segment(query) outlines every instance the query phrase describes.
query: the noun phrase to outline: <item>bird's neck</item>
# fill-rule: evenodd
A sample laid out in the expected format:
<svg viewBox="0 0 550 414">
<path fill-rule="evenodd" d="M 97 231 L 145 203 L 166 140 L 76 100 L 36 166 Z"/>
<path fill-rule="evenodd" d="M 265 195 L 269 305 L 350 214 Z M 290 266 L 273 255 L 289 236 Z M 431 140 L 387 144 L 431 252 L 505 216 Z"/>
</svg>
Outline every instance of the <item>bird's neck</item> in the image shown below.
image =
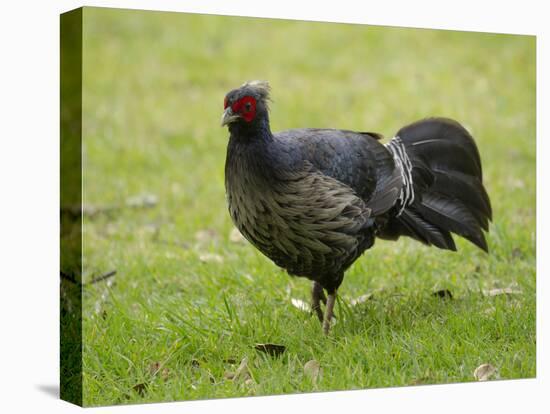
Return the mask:
<svg viewBox="0 0 550 414">
<path fill-rule="evenodd" d="M 229 129 L 232 138 L 236 139 L 243 142 L 247 142 L 270 141 L 274 139 L 271 131 L 268 117 L 264 116 L 249 123 L 241 122 L 230 124 Z"/>
</svg>

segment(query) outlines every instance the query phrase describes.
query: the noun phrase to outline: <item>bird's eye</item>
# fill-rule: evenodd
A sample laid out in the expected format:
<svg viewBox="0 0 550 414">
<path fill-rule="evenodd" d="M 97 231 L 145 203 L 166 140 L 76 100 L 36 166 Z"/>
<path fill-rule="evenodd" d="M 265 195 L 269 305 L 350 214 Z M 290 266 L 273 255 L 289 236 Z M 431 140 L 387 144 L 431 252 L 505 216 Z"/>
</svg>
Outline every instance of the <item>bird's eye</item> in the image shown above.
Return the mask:
<svg viewBox="0 0 550 414">
<path fill-rule="evenodd" d="M 245 109 L 248 111 L 250 111 L 251 107 L 251 103 L 249 102 L 248 101 L 245 105 Z"/>
</svg>

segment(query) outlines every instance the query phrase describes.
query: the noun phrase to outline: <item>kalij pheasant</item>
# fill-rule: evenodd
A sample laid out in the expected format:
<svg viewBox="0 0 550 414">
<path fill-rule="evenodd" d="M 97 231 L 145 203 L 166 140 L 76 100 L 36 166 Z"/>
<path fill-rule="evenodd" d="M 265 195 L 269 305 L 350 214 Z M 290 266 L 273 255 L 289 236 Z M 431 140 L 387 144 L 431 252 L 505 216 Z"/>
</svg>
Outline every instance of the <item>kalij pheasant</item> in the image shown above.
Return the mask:
<svg viewBox="0 0 550 414">
<path fill-rule="evenodd" d="M 225 184 L 230 215 L 237 228 L 257 249 L 292 275 L 305 277 L 313 281 L 312 308 L 322 322 L 325 335 L 329 331 L 336 294 L 347 268 L 367 249 L 373 246 L 375 238 L 394 240 L 406 236 L 442 249 L 457 250 L 451 233 L 462 236 L 483 250 L 489 250 L 482 230 L 487 231 L 492 215 L 490 200 L 482 183 L 482 171 L 479 153 L 474 140 L 465 128 L 455 121 L 442 118 L 429 118 L 404 127 L 385 146 L 379 142 L 381 136 L 375 133 L 330 129 L 294 129 L 272 134 L 269 123 L 268 104 L 270 87 L 266 81 L 251 81 L 228 93 L 225 98 L 222 125 L 227 125 L 230 133 L 225 169 Z M 325 305 L 325 313 L 321 312 L 321 300 Z"/>
</svg>

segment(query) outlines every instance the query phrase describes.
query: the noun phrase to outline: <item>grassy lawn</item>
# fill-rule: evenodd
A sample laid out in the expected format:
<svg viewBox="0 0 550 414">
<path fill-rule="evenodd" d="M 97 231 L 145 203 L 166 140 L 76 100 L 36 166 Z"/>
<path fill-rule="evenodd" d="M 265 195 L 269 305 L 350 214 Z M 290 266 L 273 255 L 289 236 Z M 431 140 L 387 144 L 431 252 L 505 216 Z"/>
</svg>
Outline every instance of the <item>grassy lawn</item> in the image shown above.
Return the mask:
<svg viewBox="0 0 550 414">
<path fill-rule="evenodd" d="M 116 276 L 84 287 L 84 404 L 99 405 L 474 381 L 474 369 L 485 362 L 497 368 L 491 379 L 535 377 L 535 42 L 533 37 L 146 12 L 88 9 L 84 13 L 84 201 L 88 213 L 84 220 L 84 251 L 85 282 L 116 269 Z M 273 87 L 272 130 L 299 127 L 331 127 L 384 133 L 388 138 L 403 125 L 430 115 L 448 116 L 463 122 L 476 138 L 482 155 L 485 183 L 493 203 L 494 219 L 489 236 L 490 256 L 457 237 L 458 253 L 446 252 L 405 239 L 395 242 L 378 241 L 346 274 L 336 307 L 337 321 L 329 337 L 323 337 L 318 320 L 292 305 L 291 298 L 309 301 L 310 282 L 290 277 L 247 243 L 231 241 L 232 226 L 225 203 L 224 166 L 228 132 L 219 127 L 224 93 L 249 79 L 268 79 Z M 254 348 L 257 343 L 283 344 L 285 352 L 276 358 Z M 323 373 L 316 377 L 304 372 L 305 362 L 317 360 Z M 247 357 L 248 374 L 229 379 Z M 510 287 L 514 293 L 490 296 L 487 290 Z M 433 296 L 433 292 L 446 289 L 452 293 L 452 299 Z M 353 299 L 372 292 L 370 299 L 353 306 Z"/>
</svg>

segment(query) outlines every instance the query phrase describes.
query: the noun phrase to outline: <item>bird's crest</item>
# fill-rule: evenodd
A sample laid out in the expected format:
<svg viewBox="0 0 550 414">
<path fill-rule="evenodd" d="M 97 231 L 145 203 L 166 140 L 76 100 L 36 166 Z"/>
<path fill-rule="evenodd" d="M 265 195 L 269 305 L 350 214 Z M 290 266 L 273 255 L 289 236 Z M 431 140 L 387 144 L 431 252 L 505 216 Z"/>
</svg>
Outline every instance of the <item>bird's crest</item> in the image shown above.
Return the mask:
<svg viewBox="0 0 550 414">
<path fill-rule="evenodd" d="M 263 100 L 267 102 L 270 98 L 270 92 L 271 88 L 268 81 L 262 80 L 251 80 L 253 81 L 248 81 L 241 85 L 241 88 L 245 88 L 254 90 L 259 96 Z"/>
</svg>

